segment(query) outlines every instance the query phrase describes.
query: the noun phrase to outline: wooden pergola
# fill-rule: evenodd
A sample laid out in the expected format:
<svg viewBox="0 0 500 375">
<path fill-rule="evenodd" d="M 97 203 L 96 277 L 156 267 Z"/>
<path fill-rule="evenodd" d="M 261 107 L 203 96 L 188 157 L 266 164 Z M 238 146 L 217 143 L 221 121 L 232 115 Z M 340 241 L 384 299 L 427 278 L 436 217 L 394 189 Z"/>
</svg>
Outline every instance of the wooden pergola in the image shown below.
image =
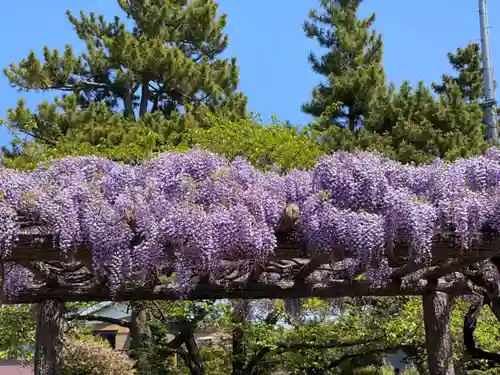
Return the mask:
<svg viewBox="0 0 500 375">
<path fill-rule="evenodd" d="M 485 230 L 483 237 L 467 250 L 459 250 L 455 243 L 453 233 L 442 235 L 434 241 L 432 249 L 432 260 L 426 263 L 415 263 L 409 255 L 409 247 L 402 243 L 386 247 L 386 255 L 393 272 L 383 284 L 355 278 L 367 271 L 367 265 L 358 263 L 354 253 L 347 248 L 339 246 L 332 248 L 329 253 L 313 253 L 294 240 L 293 225 L 284 226 L 277 234 L 278 246 L 273 256 L 263 262 L 256 263 L 251 260 L 226 260 L 225 268 L 227 272 L 222 275 L 202 275 L 196 287 L 185 295 L 179 294 L 179 285 L 159 277 L 147 286 L 125 287 L 112 296 L 107 285 L 98 281 L 91 271 L 91 249 L 82 247 L 64 255 L 54 245 L 58 240 L 42 226 L 23 224 L 16 246 L 1 258 L 4 271 L 13 263 L 25 267 L 36 276 L 36 282 L 22 289 L 14 298 L 3 302 L 12 304 L 29 303 L 42 303 L 46 301 L 88 301 L 111 300 L 131 301 L 138 300 L 263 299 L 269 298 L 290 299 L 313 297 L 330 298 L 353 296 L 422 296 L 430 374 L 453 374 L 451 339 L 449 328 L 450 308 L 449 297 L 474 294 L 464 271 L 473 264 L 500 255 L 500 238 Z M 169 276 L 173 271 L 173 265 L 167 262 L 159 269 L 158 276 Z M 51 335 L 39 327 L 39 335 Z M 353 276 L 352 269 L 357 270 Z"/>
</svg>

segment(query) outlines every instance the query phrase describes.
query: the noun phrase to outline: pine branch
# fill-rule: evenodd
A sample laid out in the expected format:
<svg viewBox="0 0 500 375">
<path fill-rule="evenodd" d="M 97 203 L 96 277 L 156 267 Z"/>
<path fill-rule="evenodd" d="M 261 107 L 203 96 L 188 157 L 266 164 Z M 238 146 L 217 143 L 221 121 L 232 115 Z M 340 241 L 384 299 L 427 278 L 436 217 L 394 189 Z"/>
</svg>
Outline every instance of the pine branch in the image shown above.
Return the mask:
<svg viewBox="0 0 500 375">
<path fill-rule="evenodd" d="M 101 83 L 83 80 L 79 80 L 76 84 L 68 84 L 50 85 L 50 86 L 44 83 L 42 90 L 52 90 L 69 91 L 73 92 L 78 91 L 86 91 L 90 89 L 102 89 L 104 88 L 109 89 L 111 86 L 105 83 Z"/>
<path fill-rule="evenodd" d="M 19 129 L 19 131 L 26 135 L 38 140 L 46 143 L 50 145 L 54 146 L 58 145 L 56 141 L 46 137 L 41 134 L 34 133 L 23 129 Z"/>
</svg>

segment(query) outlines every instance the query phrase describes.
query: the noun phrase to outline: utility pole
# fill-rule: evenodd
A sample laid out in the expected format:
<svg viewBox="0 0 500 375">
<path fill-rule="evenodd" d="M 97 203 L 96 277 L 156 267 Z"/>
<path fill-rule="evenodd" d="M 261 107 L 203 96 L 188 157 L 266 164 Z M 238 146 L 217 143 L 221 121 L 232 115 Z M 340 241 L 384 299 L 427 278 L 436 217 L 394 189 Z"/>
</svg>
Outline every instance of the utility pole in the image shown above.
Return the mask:
<svg viewBox="0 0 500 375">
<path fill-rule="evenodd" d="M 487 127 L 487 140 L 498 140 L 498 126 L 496 112 L 496 108 L 495 89 L 492 69 L 491 64 L 489 31 L 486 6 L 486 0 L 478 0 L 479 6 L 481 37 L 481 45 L 484 81 L 484 101 L 483 105 L 484 111 L 484 122 Z"/>
</svg>

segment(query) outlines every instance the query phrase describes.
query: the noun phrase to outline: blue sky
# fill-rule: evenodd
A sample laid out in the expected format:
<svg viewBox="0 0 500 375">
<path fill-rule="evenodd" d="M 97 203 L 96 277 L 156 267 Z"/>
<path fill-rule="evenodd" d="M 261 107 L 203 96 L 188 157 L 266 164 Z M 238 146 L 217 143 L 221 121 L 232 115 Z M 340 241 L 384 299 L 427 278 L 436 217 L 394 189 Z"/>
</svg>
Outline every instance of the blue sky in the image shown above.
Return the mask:
<svg viewBox="0 0 500 375">
<path fill-rule="evenodd" d="M 308 51 L 317 49 L 315 43 L 304 36 L 302 26 L 310 8 L 317 6 L 318 0 L 219 0 L 221 10 L 229 15 L 227 31 L 231 40 L 227 54 L 237 57 L 240 67 L 241 90 L 249 97 L 249 109 L 260 113 L 265 120 L 274 114 L 281 120 L 288 120 L 295 124 L 303 124 L 309 122 L 309 117 L 301 113 L 300 105 L 309 99 L 311 88 L 318 83 L 319 77 L 311 72 L 307 59 Z M 365 0 L 360 13 L 361 17 L 375 11 L 377 18 L 375 28 L 383 34 L 385 43 L 384 64 L 388 78 L 398 84 L 406 78 L 413 83 L 423 80 L 429 83 L 438 80 L 442 74 L 450 71 L 445 54 L 472 41 L 479 41 L 479 24 L 476 0 Z M 52 0 L 48 1 L 24 0 L 22 8 L 17 2 L 5 2 L 0 17 L 4 37 L 0 39 L 0 67 L 5 67 L 11 62 L 18 62 L 32 50 L 41 52 L 43 45 L 61 49 L 68 43 L 74 45 L 76 51 L 81 51 L 81 44 L 73 32 L 65 14 L 67 7 L 75 13 L 82 9 L 103 14 L 110 19 L 119 11 L 115 0 Z M 489 0 L 488 5 L 493 67 L 499 81 L 500 69 L 500 2 Z M 7 109 L 14 106 L 21 95 L 27 99 L 30 107 L 36 105 L 44 95 L 20 93 L 10 87 L 3 75 L 0 79 L 0 117 L 5 117 Z M 9 138 L 5 129 L 0 127 L 0 145 L 8 143 Z"/>
</svg>

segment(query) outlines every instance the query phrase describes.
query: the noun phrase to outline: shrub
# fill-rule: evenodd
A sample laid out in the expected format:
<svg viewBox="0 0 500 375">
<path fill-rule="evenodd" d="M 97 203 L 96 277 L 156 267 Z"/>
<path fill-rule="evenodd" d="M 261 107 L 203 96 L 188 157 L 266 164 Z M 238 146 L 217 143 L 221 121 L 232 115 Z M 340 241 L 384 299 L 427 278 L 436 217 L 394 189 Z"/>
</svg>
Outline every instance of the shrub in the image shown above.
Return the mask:
<svg viewBox="0 0 500 375">
<path fill-rule="evenodd" d="M 64 366 L 63 375 L 135 375 L 134 364 L 126 355 L 114 350 L 103 340 L 90 336 L 82 337 L 70 337 L 66 340 L 63 355 Z"/>
</svg>

